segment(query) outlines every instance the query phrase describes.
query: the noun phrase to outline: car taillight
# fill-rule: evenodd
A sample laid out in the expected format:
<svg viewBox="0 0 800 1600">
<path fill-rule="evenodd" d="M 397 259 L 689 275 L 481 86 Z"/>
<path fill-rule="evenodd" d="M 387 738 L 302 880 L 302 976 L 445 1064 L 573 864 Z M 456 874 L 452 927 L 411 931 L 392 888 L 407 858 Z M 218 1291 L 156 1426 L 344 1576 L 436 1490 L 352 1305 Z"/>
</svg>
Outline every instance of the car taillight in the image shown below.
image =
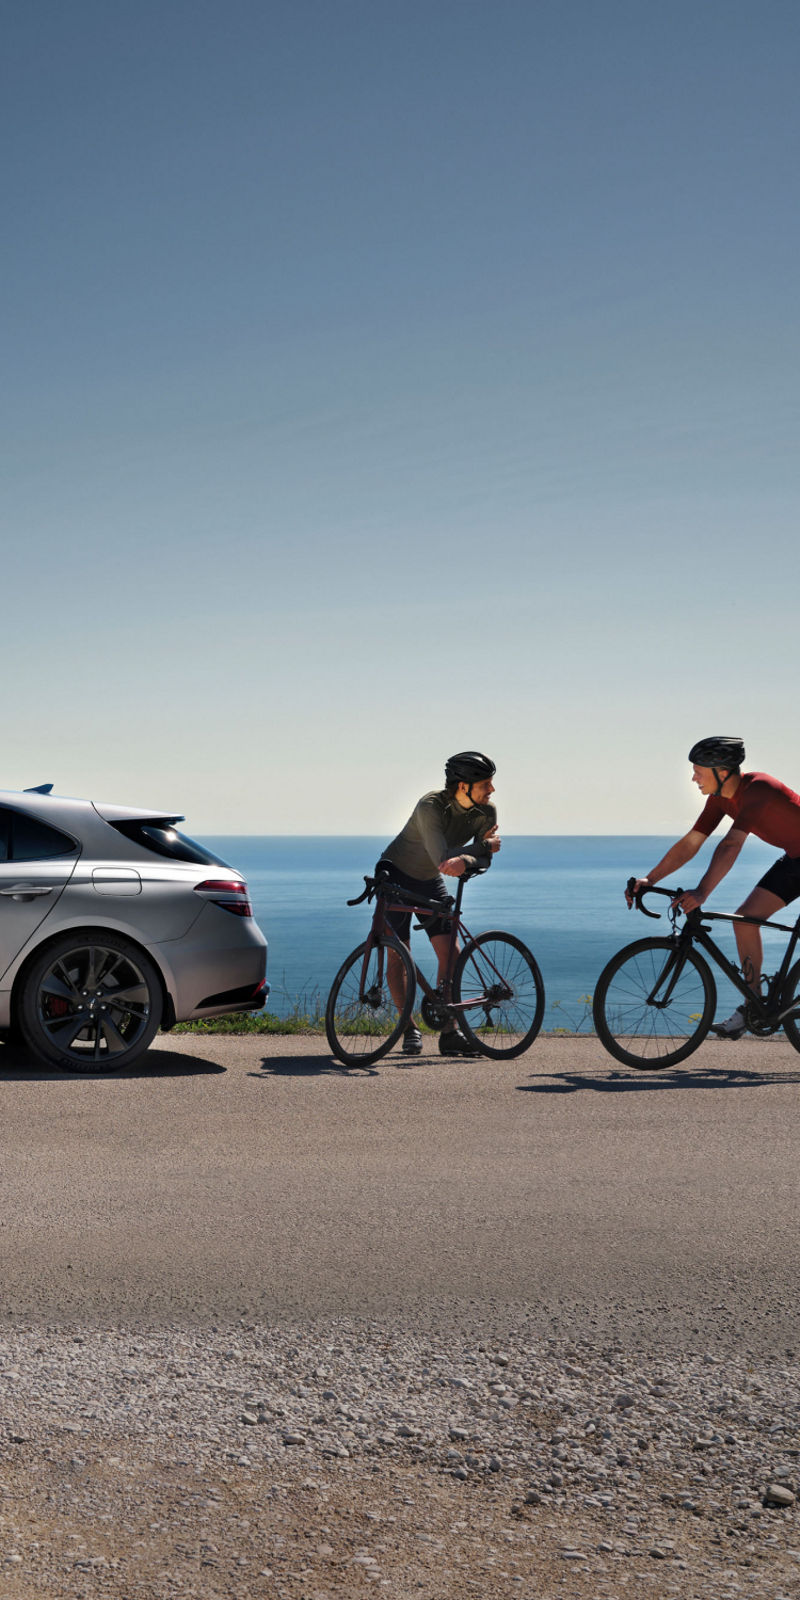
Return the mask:
<svg viewBox="0 0 800 1600">
<path fill-rule="evenodd" d="M 242 917 L 253 917 L 253 912 L 246 883 L 239 880 L 208 879 L 195 886 L 195 891 L 225 910 Z"/>
</svg>

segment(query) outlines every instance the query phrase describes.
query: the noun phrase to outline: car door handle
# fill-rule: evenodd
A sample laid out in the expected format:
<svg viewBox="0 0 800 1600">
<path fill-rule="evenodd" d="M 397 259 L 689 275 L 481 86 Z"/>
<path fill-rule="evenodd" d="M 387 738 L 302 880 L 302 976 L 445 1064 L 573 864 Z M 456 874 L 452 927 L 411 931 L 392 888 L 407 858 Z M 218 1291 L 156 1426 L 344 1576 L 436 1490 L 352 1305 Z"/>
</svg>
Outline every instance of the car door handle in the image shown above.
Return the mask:
<svg viewBox="0 0 800 1600">
<path fill-rule="evenodd" d="M 19 900 L 28 900 L 43 896 L 54 892 L 54 886 L 35 884 L 20 883 L 0 889 L 0 896 L 9 897 Z"/>
</svg>

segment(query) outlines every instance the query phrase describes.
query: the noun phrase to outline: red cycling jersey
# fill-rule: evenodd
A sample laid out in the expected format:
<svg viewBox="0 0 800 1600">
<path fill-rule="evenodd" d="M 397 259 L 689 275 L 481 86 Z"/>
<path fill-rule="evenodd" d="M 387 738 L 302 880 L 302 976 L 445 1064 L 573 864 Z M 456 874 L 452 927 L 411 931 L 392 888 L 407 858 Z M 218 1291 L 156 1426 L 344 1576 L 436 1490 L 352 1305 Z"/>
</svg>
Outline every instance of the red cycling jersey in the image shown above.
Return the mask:
<svg viewBox="0 0 800 1600">
<path fill-rule="evenodd" d="M 733 797 L 711 796 L 708 800 L 692 831 L 699 831 L 708 837 L 725 815 L 731 817 L 737 830 L 752 834 L 783 851 L 790 857 L 800 857 L 800 796 L 776 779 L 764 773 L 743 774 Z"/>
</svg>

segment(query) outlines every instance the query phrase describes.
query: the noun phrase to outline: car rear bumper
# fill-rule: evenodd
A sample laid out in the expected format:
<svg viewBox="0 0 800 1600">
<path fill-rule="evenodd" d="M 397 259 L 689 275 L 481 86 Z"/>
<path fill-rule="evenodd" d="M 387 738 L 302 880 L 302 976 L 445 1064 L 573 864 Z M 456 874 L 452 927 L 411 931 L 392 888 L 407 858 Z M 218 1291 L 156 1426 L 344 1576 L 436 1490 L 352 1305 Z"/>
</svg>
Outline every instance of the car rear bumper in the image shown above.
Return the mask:
<svg viewBox="0 0 800 1600">
<path fill-rule="evenodd" d="M 269 995 L 270 986 L 264 977 L 254 990 L 249 984 L 204 997 L 195 1010 L 196 1014 L 219 1014 L 224 1011 L 255 1010 L 263 1008 Z"/>
<path fill-rule="evenodd" d="M 235 917 L 209 904 L 186 936 L 180 940 L 166 942 L 153 948 L 153 953 L 163 972 L 172 1003 L 170 1024 L 237 1011 L 254 1011 L 262 1008 L 270 991 L 266 978 L 268 948 L 266 940 L 254 920 Z"/>
</svg>

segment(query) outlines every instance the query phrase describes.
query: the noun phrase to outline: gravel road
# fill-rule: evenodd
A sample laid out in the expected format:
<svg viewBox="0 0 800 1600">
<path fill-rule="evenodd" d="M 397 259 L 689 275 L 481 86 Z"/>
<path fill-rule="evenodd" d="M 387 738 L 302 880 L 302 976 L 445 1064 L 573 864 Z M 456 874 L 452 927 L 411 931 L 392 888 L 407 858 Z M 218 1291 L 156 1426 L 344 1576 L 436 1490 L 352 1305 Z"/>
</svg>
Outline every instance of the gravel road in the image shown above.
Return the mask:
<svg viewBox="0 0 800 1600">
<path fill-rule="evenodd" d="M 1 1593 L 32 1600 L 79 1597 L 268 1596 L 321 1600 L 380 1589 L 395 1596 L 619 1600 L 621 1594 L 766 1600 L 800 1595 L 800 1392 L 797 1381 L 798 1228 L 794 1118 L 800 1096 L 800 1060 L 785 1041 L 710 1043 L 676 1073 L 637 1074 L 618 1069 L 593 1039 L 545 1038 L 514 1063 L 390 1057 L 368 1073 L 336 1069 L 321 1038 L 164 1038 L 130 1074 L 88 1080 L 36 1072 L 8 1045 L 0 1051 L 4 1154 L 0 1213 Z"/>
</svg>

